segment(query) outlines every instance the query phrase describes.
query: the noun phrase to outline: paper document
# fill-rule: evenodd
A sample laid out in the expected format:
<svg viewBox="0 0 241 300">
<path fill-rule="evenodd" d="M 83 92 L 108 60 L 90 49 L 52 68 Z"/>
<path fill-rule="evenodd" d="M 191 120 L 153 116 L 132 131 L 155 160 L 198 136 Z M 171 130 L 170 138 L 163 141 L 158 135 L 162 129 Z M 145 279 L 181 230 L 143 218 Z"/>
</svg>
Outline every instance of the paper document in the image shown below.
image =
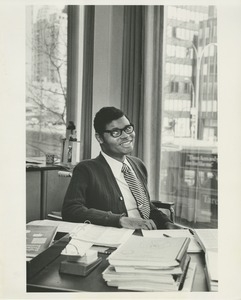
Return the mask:
<svg viewBox="0 0 241 300">
<path fill-rule="evenodd" d="M 145 237 L 158 238 L 177 237 L 186 237 L 190 238 L 190 244 L 189 244 L 187 252 L 190 253 L 196 253 L 201 252 L 202 249 L 188 229 L 176 229 L 172 230 L 142 230 L 143 236 Z"/>
<path fill-rule="evenodd" d="M 218 281 L 218 253 L 215 251 L 210 251 L 212 250 L 208 251 L 207 251 L 205 255 L 206 263 L 209 275 L 211 281 Z"/>
<path fill-rule="evenodd" d="M 142 237 L 133 235 L 123 244 L 114 251 L 108 258 L 110 264 L 114 266 L 124 266 L 153 267 L 151 266 L 162 268 L 172 267 L 179 266 L 181 261 L 185 257 L 185 253 L 187 249 L 190 240 L 187 238 L 174 238 L 162 239 Z"/>
<path fill-rule="evenodd" d="M 195 229 L 194 231 L 193 229 L 194 235 L 194 236 L 201 246 L 202 248 L 205 252 L 208 250 L 217 250 L 218 248 L 218 229 Z"/>
<path fill-rule="evenodd" d="M 120 228 L 101 226 L 91 224 L 81 223 L 71 232 L 71 236 L 82 241 L 89 242 L 90 242 L 96 245 L 100 245 L 112 247 L 117 247 L 124 242 L 133 234 L 134 230 L 130 229 Z"/>
<path fill-rule="evenodd" d="M 94 243 L 85 242 L 77 240 L 72 238 L 68 244 L 63 250 L 61 254 L 63 255 L 72 256 L 84 256 L 89 249 L 90 249 L 93 244 Z"/>
</svg>

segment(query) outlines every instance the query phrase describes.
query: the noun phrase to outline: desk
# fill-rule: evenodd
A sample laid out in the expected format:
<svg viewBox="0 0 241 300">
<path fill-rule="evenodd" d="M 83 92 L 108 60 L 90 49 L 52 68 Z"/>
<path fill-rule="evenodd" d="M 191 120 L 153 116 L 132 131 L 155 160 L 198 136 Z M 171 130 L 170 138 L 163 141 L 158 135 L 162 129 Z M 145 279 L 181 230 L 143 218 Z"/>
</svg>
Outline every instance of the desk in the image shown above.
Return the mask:
<svg viewBox="0 0 241 300">
<path fill-rule="evenodd" d="M 62 202 L 70 180 L 70 178 L 64 178 L 58 176 L 58 171 L 64 170 L 74 167 L 70 165 L 63 165 L 59 164 L 53 165 L 47 165 L 44 163 L 33 165 L 26 165 L 26 193 L 27 223 L 33 220 L 46 218 L 48 214 L 53 211 L 60 211 L 62 207 Z"/>
<path fill-rule="evenodd" d="M 60 255 L 50 264 L 27 282 L 27 292 L 128 292 L 123 290 L 119 290 L 113 287 L 108 287 L 102 277 L 102 273 L 108 265 L 108 261 L 106 259 L 107 255 L 103 254 L 99 254 L 103 259 L 100 265 L 90 273 L 87 277 L 83 277 L 59 273 L 60 262 L 66 259 L 64 256 Z M 190 254 L 191 258 L 191 261 L 197 263 L 197 267 L 193 285 L 192 291 L 203 292 L 208 290 L 205 277 L 203 266 L 204 266 L 204 257 L 203 253 L 196 253 L 194 254 Z"/>
</svg>

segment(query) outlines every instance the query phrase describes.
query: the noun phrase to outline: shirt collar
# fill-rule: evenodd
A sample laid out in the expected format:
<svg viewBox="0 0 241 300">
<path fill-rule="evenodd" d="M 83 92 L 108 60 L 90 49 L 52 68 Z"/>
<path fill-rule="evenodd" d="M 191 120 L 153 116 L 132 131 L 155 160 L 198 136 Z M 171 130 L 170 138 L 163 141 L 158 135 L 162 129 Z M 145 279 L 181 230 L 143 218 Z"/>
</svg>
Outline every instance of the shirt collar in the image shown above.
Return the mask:
<svg viewBox="0 0 241 300">
<path fill-rule="evenodd" d="M 101 152 L 101 153 L 109 165 L 115 177 L 119 177 L 120 173 L 121 175 L 122 164 L 121 162 L 113 158 L 106 154 L 102 151 Z"/>
<path fill-rule="evenodd" d="M 102 151 L 101 152 L 101 153 L 109 165 L 115 177 L 119 177 L 121 173 L 121 168 L 122 170 L 123 163 L 113 158 L 106 154 Z M 130 167 L 131 167 L 127 159 L 125 157 L 124 163 L 128 165 Z"/>
</svg>

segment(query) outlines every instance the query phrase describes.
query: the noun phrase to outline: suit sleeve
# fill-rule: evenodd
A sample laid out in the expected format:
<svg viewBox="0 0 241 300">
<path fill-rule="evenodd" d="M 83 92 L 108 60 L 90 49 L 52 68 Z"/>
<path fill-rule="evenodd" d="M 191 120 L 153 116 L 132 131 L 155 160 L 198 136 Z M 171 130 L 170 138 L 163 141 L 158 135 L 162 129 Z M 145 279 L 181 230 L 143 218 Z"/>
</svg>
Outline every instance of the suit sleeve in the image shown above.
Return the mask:
<svg viewBox="0 0 241 300">
<path fill-rule="evenodd" d="M 171 223 L 173 222 L 168 218 L 166 214 L 165 214 L 154 206 L 151 202 L 150 204 L 151 206 L 150 215 L 150 219 L 152 219 L 156 225 L 157 227 L 157 229 L 166 229 L 166 225 L 164 225 L 168 222 L 172 222 Z"/>
</svg>

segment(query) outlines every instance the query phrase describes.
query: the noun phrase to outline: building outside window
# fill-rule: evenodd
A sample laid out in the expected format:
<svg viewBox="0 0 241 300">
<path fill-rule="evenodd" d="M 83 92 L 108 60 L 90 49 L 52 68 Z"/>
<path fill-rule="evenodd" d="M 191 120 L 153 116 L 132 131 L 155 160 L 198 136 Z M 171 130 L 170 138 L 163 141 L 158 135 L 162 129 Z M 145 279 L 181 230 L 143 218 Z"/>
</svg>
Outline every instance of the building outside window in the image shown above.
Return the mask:
<svg viewBox="0 0 241 300">
<path fill-rule="evenodd" d="M 218 138 L 217 117 L 217 72 L 217 33 L 216 29 L 217 19 L 216 6 L 182 6 L 180 11 L 179 6 L 165 6 L 166 19 L 164 34 L 166 42 L 164 46 L 170 49 L 172 45 L 186 47 L 186 56 L 180 59 L 176 56 L 165 56 L 164 61 L 164 80 L 166 84 L 163 93 L 163 108 L 162 117 L 163 123 L 161 153 L 161 191 L 160 200 L 165 201 L 171 201 L 175 203 L 176 221 L 184 226 L 208 228 L 216 228 L 218 224 L 218 161 L 217 142 Z M 169 32 L 171 25 L 176 27 L 176 35 L 171 36 Z M 179 69 L 179 77 L 174 71 Z M 175 86 L 183 86 L 183 88 L 176 89 Z M 172 130 L 167 130 L 169 124 Z M 190 31 L 194 34 L 185 34 Z M 212 32 L 212 40 L 209 38 Z M 185 102 L 185 105 L 178 105 Z"/>
<path fill-rule="evenodd" d="M 29 157 L 39 157 L 43 156 L 48 152 L 55 153 L 59 158 L 61 154 L 61 143 L 66 131 L 67 69 L 67 9 L 63 6 L 36 6 L 26 6 L 26 155 Z"/>
</svg>

